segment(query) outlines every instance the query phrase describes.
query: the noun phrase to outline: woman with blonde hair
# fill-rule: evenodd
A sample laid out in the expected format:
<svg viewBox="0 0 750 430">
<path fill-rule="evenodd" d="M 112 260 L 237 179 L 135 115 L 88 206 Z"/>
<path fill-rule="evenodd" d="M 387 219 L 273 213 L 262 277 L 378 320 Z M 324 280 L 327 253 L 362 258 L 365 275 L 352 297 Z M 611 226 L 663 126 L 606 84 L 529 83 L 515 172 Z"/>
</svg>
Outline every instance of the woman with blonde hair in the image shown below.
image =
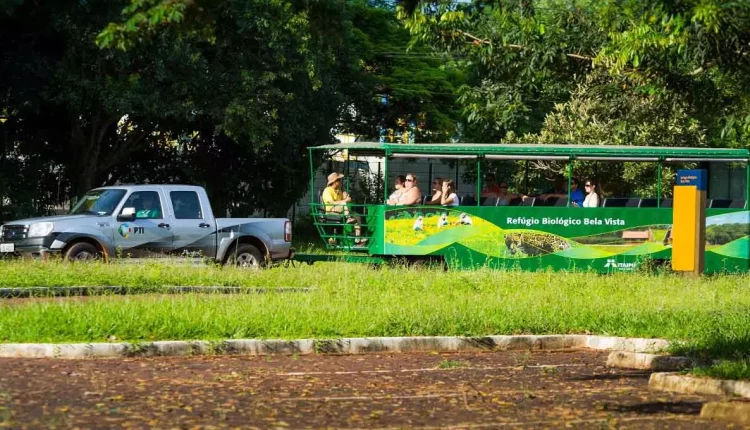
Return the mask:
<svg viewBox="0 0 750 430">
<path fill-rule="evenodd" d="M 406 176 L 404 186 L 404 190 L 401 194 L 398 199 L 397 205 L 413 205 L 420 204 L 422 199 L 421 192 L 418 187 L 418 179 L 416 175 L 412 173 L 408 173 Z"/>
</svg>

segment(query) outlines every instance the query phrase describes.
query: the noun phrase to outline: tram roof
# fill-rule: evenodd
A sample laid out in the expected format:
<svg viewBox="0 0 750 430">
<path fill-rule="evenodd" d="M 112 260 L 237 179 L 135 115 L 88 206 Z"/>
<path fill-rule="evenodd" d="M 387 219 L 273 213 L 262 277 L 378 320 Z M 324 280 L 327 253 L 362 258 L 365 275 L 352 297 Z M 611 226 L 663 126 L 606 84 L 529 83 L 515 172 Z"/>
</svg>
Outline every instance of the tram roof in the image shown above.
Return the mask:
<svg viewBox="0 0 750 430">
<path fill-rule="evenodd" d="M 478 156 L 497 159 L 541 159 L 546 157 L 550 159 L 587 159 L 591 160 L 654 161 L 660 160 L 669 161 L 711 160 L 716 161 L 747 161 L 750 157 L 750 150 L 744 149 L 642 146 L 610 145 L 493 144 L 459 143 L 401 144 L 370 142 L 354 142 L 323 145 L 312 147 L 313 150 L 341 151 L 346 150 L 353 155 L 372 155 L 381 156 L 386 154 L 397 157 L 432 158 L 471 158 Z"/>
</svg>

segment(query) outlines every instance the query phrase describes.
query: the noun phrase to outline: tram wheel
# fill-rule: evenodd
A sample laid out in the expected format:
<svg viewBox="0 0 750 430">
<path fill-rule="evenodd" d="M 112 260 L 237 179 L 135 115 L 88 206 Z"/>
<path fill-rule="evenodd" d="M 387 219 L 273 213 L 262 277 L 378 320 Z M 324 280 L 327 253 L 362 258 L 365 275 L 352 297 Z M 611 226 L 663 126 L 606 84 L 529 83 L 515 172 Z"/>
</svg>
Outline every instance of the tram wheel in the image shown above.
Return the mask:
<svg viewBox="0 0 750 430">
<path fill-rule="evenodd" d="M 411 256 L 406 258 L 406 266 L 412 268 L 421 269 L 425 269 L 442 268 L 444 272 L 448 270 L 448 266 L 444 259 L 440 257 L 424 256 Z"/>
</svg>

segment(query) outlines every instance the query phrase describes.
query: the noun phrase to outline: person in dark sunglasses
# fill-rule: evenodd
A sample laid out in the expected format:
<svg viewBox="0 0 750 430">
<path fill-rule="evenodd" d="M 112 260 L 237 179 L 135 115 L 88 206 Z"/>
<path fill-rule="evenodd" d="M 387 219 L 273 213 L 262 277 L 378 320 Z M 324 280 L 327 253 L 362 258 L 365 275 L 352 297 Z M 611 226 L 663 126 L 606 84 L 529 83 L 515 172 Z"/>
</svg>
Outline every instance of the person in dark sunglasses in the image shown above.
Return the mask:
<svg viewBox="0 0 750 430">
<path fill-rule="evenodd" d="M 583 202 L 583 207 L 598 207 L 600 199 L 597 193 L 597 188 L 596 183 L 593 179 L 589 179 L 585 181 L 584 188 L 586 195 L 585 199 Z"/>
</svg>

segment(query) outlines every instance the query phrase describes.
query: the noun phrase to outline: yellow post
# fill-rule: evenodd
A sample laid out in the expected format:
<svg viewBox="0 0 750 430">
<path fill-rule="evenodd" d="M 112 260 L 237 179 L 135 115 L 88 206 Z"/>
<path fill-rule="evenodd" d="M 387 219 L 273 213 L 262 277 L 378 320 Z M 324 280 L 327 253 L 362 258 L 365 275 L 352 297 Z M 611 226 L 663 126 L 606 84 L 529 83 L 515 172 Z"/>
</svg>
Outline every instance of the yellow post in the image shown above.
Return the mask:
<svg viewBox="0 0 750 430">
<path fill-rule="evenodd" d="M 705 213 L 707 176 L 705 170 L 678 170 L 677 175 L 677 182 L 674 189 L 672 237 L 672 267 L 674 271 L 689 272 L 697 275 L 704 273 L 705 257 L 705 233 L 706 217 Z"/>
</svg>

